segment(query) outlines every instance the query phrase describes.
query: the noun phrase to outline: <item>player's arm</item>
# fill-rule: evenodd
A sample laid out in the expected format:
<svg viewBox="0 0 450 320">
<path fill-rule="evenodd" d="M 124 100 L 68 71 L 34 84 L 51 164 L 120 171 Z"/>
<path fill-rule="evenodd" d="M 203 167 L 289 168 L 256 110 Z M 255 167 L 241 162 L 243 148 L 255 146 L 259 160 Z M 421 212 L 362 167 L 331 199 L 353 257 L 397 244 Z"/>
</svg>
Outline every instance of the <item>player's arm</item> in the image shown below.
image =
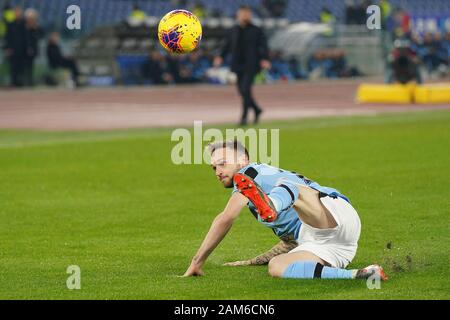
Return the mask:
<svg viewBox="0 0 450 320">
<path fill-rule="evenodd" d="M 270 59 L 269 58 L 269 51 L 268 42 L 265 34 L 263 30 L 261 29 L 259 29 L 258 34 L 258 46 L 259 52 L 261 59 L 266 60 Z"/>
<path fill-rule="evenodd" d="M 234 221 L 248 201 L 248 199 L 238 192 L 237 192 L 232 195 L 225 208 L 214 220 L 198 251 L 192 260 L 190 266 L 183 276 L 188 276 L 203 275 L 202 267 L 208 257 L 222 240 L 230 229 Z"/>
<path fill-rule="evenodd" d="M 267 39 L 263 30 L 259 28 L 258 33 L 258 48 L 260 56 L 261 61 L 260 59 L 261 68 L 268 70 L 271 68 L 271 64 L 269 58 L 269 49 Z"/>
<path fill-rule="evenodd" d="M 213 65 L 216 67 L 218 67 L 222 65 L 227 55 L 230 51 L 231 47 L 231 36 L 230 36 L 233 32 L 233 28 L 228 35 L 227 37 L 226 35 L 225 41 L 218 55 L 214 57 Z"/>
<path fill-rule="evenodd" d="M 286 239 L 282 240 L 268 251 L 251 259 L 247 260 L 231 262 L 223 264 L 226 266 L 247 266 L 252 265 L 252 266 L 269 264 L 268 263 L 272 258 L 281 254 L 287 253 L 299 245 L 295 240 L 291 239 Z"/>
</svg>

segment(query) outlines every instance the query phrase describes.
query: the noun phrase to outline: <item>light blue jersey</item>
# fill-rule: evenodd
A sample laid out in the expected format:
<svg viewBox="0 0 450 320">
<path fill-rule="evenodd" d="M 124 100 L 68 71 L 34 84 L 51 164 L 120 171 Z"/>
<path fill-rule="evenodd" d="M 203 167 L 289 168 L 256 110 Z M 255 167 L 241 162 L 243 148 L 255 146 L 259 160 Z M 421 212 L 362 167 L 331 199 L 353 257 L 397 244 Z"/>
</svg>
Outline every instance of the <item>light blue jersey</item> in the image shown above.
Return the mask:
<svg viewBox="0 0 450 320">
<path fill-rule="evenodd" d="M 293 207 L 293 204 L 298 197 L 298 184 L 307 186 L 319 191 L 321 196 L 340 197 L 347 201 L 350 201 L 337 190 L 333 188 L 325 187 L 321 186 L 317 183 L 297 173 L 281 169 L 265 164 L 251 163 L 238 172 L 243 173 L 252 178 L 262 189 L 266 194 L 277 198 L 282 205 L 282 210 L 278 211 L 278 216 L 276 220 L 272 222 L 266 222 L 261 219 L 257 213 L 253 204 L 249 201 L 247 205 L 250 211 L 260 223 L 272 229 L 275 234 L 279 237 L 294 237 L 294 239 L 298 239 L 301 223 L 297 213 Z M 232 193 L 238 192 L 235 185 Z"/>
</svg>

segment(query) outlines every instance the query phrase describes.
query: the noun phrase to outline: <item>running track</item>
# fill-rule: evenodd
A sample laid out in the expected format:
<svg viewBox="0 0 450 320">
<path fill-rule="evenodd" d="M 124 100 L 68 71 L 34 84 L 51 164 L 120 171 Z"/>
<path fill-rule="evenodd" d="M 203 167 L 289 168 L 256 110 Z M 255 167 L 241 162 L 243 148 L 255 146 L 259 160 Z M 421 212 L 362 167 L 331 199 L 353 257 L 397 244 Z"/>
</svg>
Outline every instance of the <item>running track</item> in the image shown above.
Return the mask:
<svg viewBox="0 0 450 320">
<path fill-rule="evenodd" d="M 240 115 L 240 101 L 234 86 L 216 86 L 201 85 L 195 86 L 160 87 L 135 87 L 91 88 L 76 90 L 52 89 L 18 90 L 0 90 L 0 128 L 15 129 L 73 130 L 100 130 L 143 127 L 192 126 L 194 120 L 202 120 L 205 125 L 237 123 Z M 265 110 L 261 121 L 337 115 L 372 114 L 383 112 L 415 111 L 450 108 L 450 104 L 429 106 L 409 105 L 359 105 L 354 102 L 355 94 L 359 81 L 322 81 L 317 83 L 303 82 L 289 84 L 261 85 L 255 86 L 254 93 L 257 100 Z"/>
</svg>

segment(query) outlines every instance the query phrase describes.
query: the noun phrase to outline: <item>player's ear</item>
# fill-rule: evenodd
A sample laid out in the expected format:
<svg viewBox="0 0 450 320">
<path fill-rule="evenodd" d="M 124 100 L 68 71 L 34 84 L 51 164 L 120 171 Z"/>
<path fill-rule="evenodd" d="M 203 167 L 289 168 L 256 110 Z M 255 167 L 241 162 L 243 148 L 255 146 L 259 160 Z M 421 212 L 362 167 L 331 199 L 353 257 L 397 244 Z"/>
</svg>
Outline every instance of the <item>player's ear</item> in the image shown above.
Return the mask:
<svg viewBox="0 0 450 320">
<path fill-rule="evenodd" d="M 239 163 L 240 167 L 244 167 L 244 166 L 248 165 L 249 161 L 246 155 L 244 154 L 239 154 L 238 161 L 238 165 Z"/>
</svg>

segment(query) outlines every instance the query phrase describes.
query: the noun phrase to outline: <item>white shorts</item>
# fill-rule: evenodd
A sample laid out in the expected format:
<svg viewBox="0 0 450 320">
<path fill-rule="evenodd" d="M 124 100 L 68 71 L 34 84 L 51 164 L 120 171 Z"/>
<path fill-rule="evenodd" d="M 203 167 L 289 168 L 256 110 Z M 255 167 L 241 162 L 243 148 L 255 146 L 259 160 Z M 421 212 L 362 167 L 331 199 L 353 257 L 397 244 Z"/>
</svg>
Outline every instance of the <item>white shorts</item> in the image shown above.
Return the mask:
<svg viewBox="0 0 450 320">
<path fill-rule="evenodd" d="M 334 228 L 330 229 L 318 229 L 304 223 L 302 223 L 297 241 L 300 245 L 289 252 L 309 251 L 328 263 L 333 267 L 340 268 L 345 268 L 351 262 L 355 255 L 357 250 L 357 243 L 359 239 L 361 228 L 361 223 L 358 215 L 355 209 L 348 202 L 341 198 L 332 198 L 328 196 L 320 198 L 325 207 L 329 210 L 338 225 Z"/>
</svg>

